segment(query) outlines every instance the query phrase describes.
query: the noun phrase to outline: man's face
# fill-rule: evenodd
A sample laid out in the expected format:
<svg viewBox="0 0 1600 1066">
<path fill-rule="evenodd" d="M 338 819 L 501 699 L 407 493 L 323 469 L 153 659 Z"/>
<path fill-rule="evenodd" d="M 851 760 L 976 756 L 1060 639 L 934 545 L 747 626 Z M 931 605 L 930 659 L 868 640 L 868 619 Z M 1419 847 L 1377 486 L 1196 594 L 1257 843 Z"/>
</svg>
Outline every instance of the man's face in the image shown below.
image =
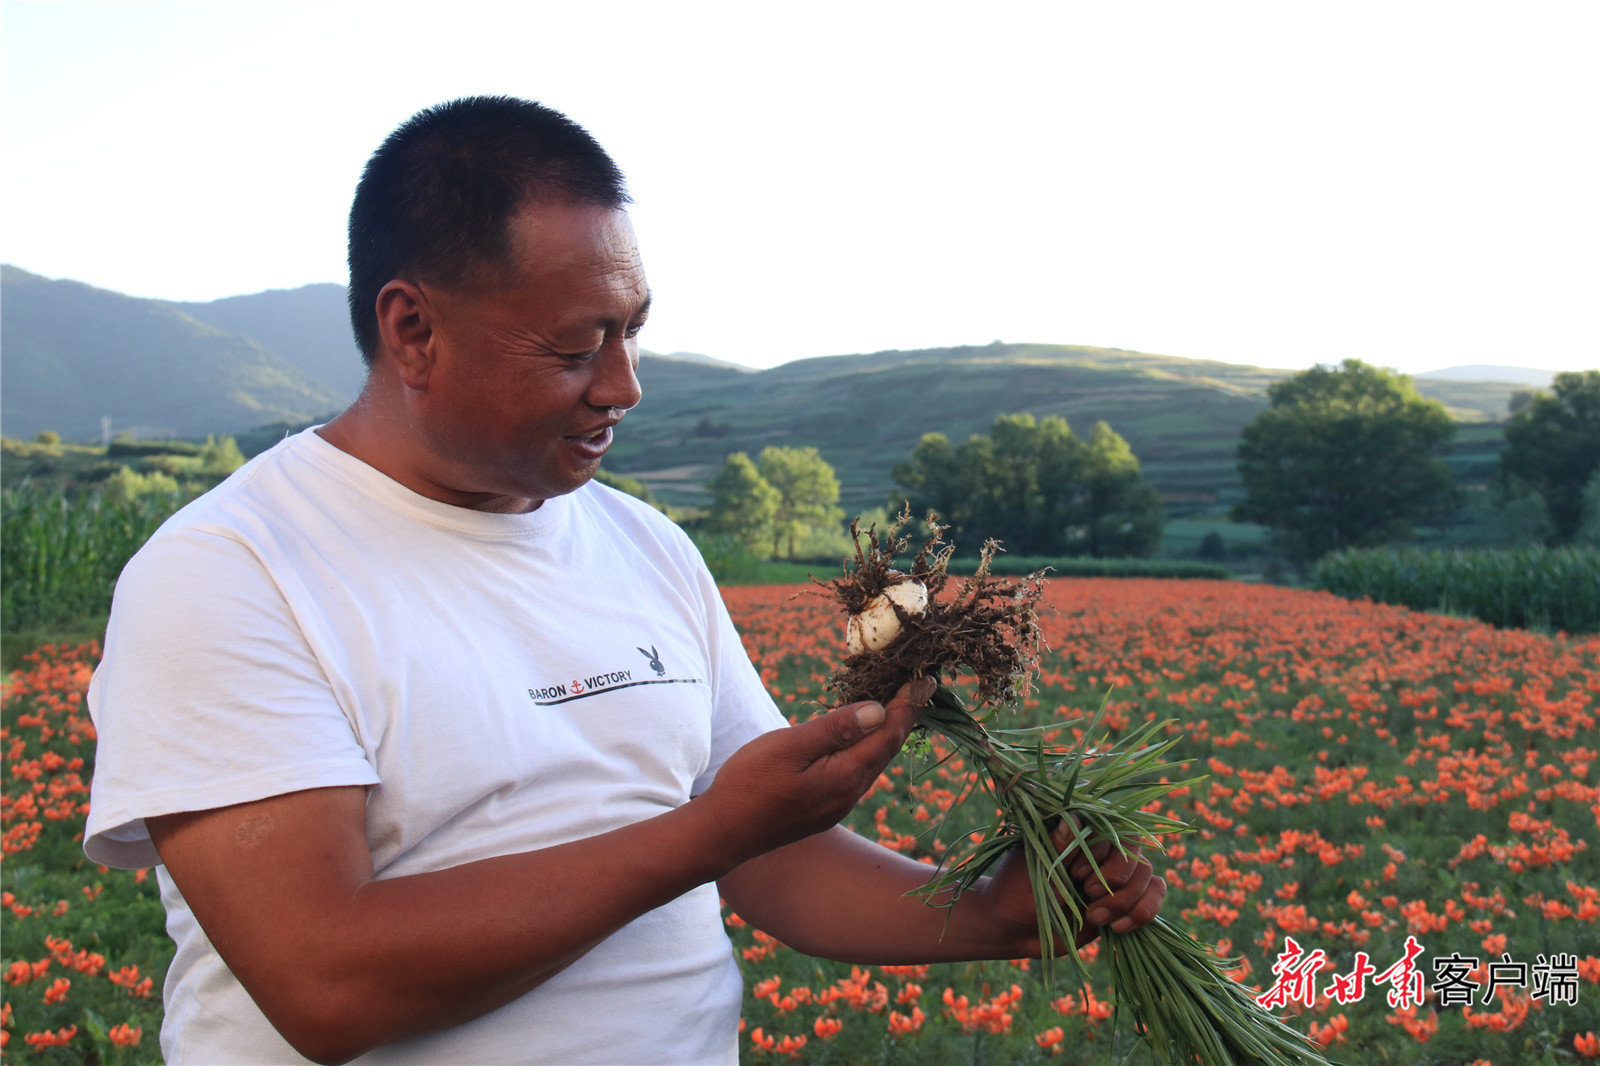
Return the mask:
<svg viewBox="0 0 1600 1066">
<path fill-rule="evenodd" d="M 612 426 L 639 401 L 637 334 L 648 312 L 649 296 L 630 220 L 624 211 L 591 206 L 544 204 L 526 207 L 509 222 L 514 267 L 495 283 L 481 290 L 455 291 L 425 288 L 434 312 L 433 355 L 426 388 L 413 396 L 429 468 L 423 479 L 440 490 L 433 497 L 482 510 L 524 511 L 551 497 L 573 491 L 593 477 L 612 439 Z"/>
</svg>

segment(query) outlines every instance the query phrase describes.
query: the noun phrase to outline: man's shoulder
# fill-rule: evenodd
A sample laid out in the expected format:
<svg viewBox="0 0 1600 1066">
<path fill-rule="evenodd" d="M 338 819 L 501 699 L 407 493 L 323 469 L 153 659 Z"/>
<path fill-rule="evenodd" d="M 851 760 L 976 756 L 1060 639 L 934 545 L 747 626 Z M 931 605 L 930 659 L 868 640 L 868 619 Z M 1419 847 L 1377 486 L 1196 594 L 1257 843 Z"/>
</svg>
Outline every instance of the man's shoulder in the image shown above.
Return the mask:
<svg viewBox="0 0 1600 1066">
<path fill-rule="evenodd" d="M 286 499 L 283 468 L 297 448 L 297 436 L 290 436 L 254 457 L 214 487 L 182 506 L 162 523 L 133 557 L 138 563 L 154 555 L 182 555 L 186 545 L 224 540 L 245 544 L 260 539 L 262 529 L 279 528 L 295 510 Z"/>
</svg>

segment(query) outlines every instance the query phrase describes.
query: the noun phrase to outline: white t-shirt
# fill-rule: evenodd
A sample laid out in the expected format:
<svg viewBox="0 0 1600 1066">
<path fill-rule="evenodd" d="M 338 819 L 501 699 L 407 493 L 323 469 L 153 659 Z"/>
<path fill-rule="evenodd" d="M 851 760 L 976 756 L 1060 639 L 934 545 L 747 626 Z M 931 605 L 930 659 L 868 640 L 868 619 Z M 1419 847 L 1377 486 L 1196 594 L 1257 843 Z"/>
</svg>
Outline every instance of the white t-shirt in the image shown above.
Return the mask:
<svg viewBox="0 0 1600 1066">
<path fill-rule="evenodd" d="M 368 785 L 367 833 L 377 877 L 393 877 L 585 838 L 674 809 L 707 787 L 725 758 L 756 734 L 787 725 L 762 687 L 700 556 L 679 529 L 649 507 L 595 483 L 525 514 L 503 515 L 452 507 L 415 494 L 307 430 L 262 455 L 166 523 L 127 567 L 118 584 L 103 660 L 88 697 L 99 739 L 85 849 L 91 860 L 124 868 L 157 864 L 143 819 L 326 786 Z M 716 886 L 707 884 L 634 921 L 530 994 L 471 1023 L 371 1052 L 362 1063 L 706 1063 L 735 1061 L 742 982 L 721 921 Z M 162 1048 L 169 1062 L 300 1062 L 226 968 L 163 870 L 161 888 L 177 953 L 167 979 Z"/>
</svg>

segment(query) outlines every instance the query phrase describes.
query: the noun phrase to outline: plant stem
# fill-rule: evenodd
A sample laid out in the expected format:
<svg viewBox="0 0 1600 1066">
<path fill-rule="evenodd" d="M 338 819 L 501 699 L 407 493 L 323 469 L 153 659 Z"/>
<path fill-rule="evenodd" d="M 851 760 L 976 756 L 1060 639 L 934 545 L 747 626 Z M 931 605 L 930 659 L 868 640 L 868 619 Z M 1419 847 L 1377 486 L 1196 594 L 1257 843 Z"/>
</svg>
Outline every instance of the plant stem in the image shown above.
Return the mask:
<svg viewBox="0 0 1600 1066">
<path fill-rule="evenodd" d="M 1155 741 L 1161 723 L 1151 723 L 1128 734 L 1119 748 L 1103 735 L 1095 743 L 1105 708 L 1095 715 L 1074 748 L 1047 751 L 1040 730 L 988 730 L 964 709 L 953 693 L 940 687 L 919 722 L 946 737 L 962 755 L 985 771 L 987 788 L 1001 809 L 1001 821 L 984 831 L 982 841 L 947 857 L 937 876 L 922 890 L 925 898 L 948 906 L 1014 847 L 1023 847 L 1039 918 L 1044 980 L 1053 984 L 1055 943 L 1072 944 L 1083 921 L 1083 905 L 1062 856 L 1093 838 L 1125 851 L 1125 842 L 1143 842 L 1188 827 L 1173 818 L 1145 810 L 1152 800 L 1196 782 L 1173 779 L 1174 766 L 1162 758 L 1175 740 Z M 1326 1061 L 1310 1041 L 1259 1006 L 1248 991 L 1228 976 L 1225 961 L 1160 915 L 1147 925 L 1124 934 L 1101 930 L 1120 1010 L 1128 1010 L 1136 1030 L 1156 1057 L 1164 1063 L 1209 1066 L 1326 1066 Z M 1079 830 L 1066 848 L 1058 848 L 1050 832 L 1068 814 L 1075 818 Z M 1083 973 L 1081 958 L 1070 953 Z"/>
</svg>

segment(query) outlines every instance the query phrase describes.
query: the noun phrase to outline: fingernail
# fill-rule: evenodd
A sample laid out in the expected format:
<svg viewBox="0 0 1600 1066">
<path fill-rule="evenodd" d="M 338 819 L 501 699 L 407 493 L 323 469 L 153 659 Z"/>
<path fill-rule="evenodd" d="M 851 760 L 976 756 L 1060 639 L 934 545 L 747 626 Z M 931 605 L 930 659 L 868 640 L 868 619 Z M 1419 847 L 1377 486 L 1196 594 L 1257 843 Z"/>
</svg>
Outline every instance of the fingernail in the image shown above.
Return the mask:
<svg viewBox="0 0 1600 1066">
<path fill-rule="evenodd" d="M 1125 917 L 1118 920 L 1110 926 L 1112 930 L 1120 933 L 1128 931 L 1132 926 L 1132 918 Z"/>
<path fill-rule="evenodd" d="M 1110 917 L 1108 910 L 1101 908 L 1094 908 L 1089 911 L 1086 916 L 1088 921 L 1092 924 L 1097 925 L 1103 925 Z"/>
<path fill-rule="evenodd" d="M 886 716 L 886 710 L 880 703 L 870 702 L 861 706 L 856 713 L 858 724 L 864 731 L 872 731 L 882 724 Z"/>
</svg>

